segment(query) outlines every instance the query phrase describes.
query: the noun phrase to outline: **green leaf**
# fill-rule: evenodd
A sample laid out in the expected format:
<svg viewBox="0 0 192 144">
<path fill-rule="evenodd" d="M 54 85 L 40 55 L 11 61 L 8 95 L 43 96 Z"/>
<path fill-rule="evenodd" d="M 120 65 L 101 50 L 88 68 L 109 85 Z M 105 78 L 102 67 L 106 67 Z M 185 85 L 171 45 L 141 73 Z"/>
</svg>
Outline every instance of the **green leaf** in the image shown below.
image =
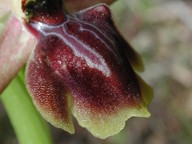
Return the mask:
<svg viewBox="0 0 192 144">
<path fill-rule="evenodd" d="M 26 90 L 25 87 L 24 83 L 21 77 L 23 77 L 23 75 L 21 71 L 20 74 L 15 77 L 15 78 L 7 88 L 1 95 L 1 99 L 10 119 L 15 131 L 18 138 L 20 144 L 52 144 L 52 141 L 50 133 L 46 123 L 44 121 L 36 110 L 33 104 L 31 99 Z"/>
</svg>

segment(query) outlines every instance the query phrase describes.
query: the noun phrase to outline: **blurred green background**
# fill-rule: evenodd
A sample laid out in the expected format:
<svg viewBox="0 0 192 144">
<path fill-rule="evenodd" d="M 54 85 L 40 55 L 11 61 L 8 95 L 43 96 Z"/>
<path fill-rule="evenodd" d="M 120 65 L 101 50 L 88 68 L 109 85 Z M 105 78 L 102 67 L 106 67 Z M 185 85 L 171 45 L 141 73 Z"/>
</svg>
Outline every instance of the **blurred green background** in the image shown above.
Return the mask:
<svg viewBox="0 0 192 144">
<path fill-rule="evenodd" d="M 70 135 L 62 130 L 54 128 L 50 124 L 51 131 L 55 144 L 191 144 L 192 142 L 192 49 L 192 1 L 178 0 L 119 0 L 111 6 L 113 14 L 114 20 L 119 30 L 125 38 L 142 56 L 145 64 L 145 72 L 140 75 L 154 88 L 154 98 L 149 110 L 152 116 L 148 119 L 140 118 L 132 118 L 127 121 L 125 129 L 115 136 L 105 140 L 101 140 L 94 137 L 86 130 L 78 126 L 77 121 L 75 125 L 76 129 L 75 135 Z M 5 111 L 1 103 L 0 104 L 0 144 L 18 144 L 15 134 Z"/>
</svg>

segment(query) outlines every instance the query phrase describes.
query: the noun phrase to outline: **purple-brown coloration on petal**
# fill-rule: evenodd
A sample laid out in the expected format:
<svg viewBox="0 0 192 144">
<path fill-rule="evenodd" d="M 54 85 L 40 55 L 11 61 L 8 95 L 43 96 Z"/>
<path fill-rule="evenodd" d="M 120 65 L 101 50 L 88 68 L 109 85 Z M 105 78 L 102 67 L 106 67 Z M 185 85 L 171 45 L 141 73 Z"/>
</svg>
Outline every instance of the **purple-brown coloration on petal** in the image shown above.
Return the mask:
<svg viewBox="0 0 192 144">
<path fill-rule="evenodd" d="M 26 62 L 29 55 L 33 49 L 35 45 L 34 46 L 35 41 L 34 37 L 27 32 L 23 26 L 17 19 L 17 18 L 12 15 L 9 18 L 8 22 L 7 22 L 2 34 L 0 37 L 0 93 L 4 90 L 9 83 L 14 77 L 17 73 L 23 66 Z"/>
<path fill-rule="evenodd" d="M 83 21 L 94 25 L 98 28 L 102 30 L 102 32 L 106 34 L 111 41 L 118 41 L 122 44 L 119 45 L 117 42 L 117 46 L 126 54 L 127 58 L 135 70 L 140 71 L 144 71 L 144 66 L 142 61 L 138 53 L 126 42 L 118 32 L 118 31 L 114 25 L 114 24 L 111 17 L 111 13 L 108 9 L 107 7 L 94 7 L 96 8 L 83 10 L 75 15 Z M 106 22 L 107 20 L 107 24 Z M 119 38 L 120 36 L 120 40 Z"/>
<path fill-rule="evenodd" d="M 138 56 L 130 46 L 125 41 L 118 32 L 114 26 L 109 8 L 104 4 L 100 4 L 81 11 L 72 15 L 63 13 L 62 23 L 58 18 L 59 25 L 56 20 L 52 23 L 47 23 L 47 20 L 43 21 L 35 16 L 31 17 L 26 25 L 38 38 L 38 44 L 31 57 L 28 63 L 26 77 L 27 82 L 27 87 L 31 95 L 36 106 L 43 116 L 51 123 L 57 127 L 62 128 L 71 133 L 74 131 L 72 122 L 71 113 L 76 117 L 79 124 L 86 128 L 94 135 L 100 138 L 105 138 L 119 132 L 124 126 L 127 119 L 133 116 L 140 116 L 147 117 L 150 115 L 146 108 L 150 103 L 152 95 L 151 88 L 140 79 L 135 73 L 132 67 L 136 66 L 142 63 Z M 36 9 L 31 9 L 35 13 Z M 134 63 L 135 59 L 138 63 Z"/>
<path fill-rule="evenodd" d="M 72 133 L 74 132 L 73 127 L 71 115 L 71 111 L 68 106 L 70 102 L 68 96 L 67 98 L 68 91 L 65 85 L 61 79 L 59 77 L 55 71 L 55 70 L 50 67 L 48 61 L 45 50 L 41 42 L 42 41 L 40 41 L 37 46 L 31 59 L 28 65 L 26 78 L 27 76 L 27 82 L 29 85 L 29 93 L 32 95 L 34 102 L 38 108 L 42 113 L 42 114 L 49 122 L 56 121 L 55 125 L 60 128 L 64 128 Z M 65 128 L 63 124 L 67 126 Z"/>
<path fill-rule="evenodd" d="M 110 4 L 114 2 L 116 0 L 62 0 L 64 5 L 64 6 L 68 12 L 76 12 L 82 9 L 87 8 L 94 5 L 99 3 L 103 3 Z"/>
</svg>

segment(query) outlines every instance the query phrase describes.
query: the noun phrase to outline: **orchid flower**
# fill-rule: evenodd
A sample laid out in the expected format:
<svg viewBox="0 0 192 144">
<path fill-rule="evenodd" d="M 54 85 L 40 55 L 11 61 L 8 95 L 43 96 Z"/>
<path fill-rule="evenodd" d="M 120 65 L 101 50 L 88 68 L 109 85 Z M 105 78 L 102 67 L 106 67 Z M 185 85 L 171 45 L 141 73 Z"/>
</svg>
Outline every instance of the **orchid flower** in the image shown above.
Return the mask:
<svg viewBox="0 0 192 144">
<path fill-rule="evenodd" d="M 83 0 L 80 5 L 79 0 L 22 0 L 23 22 L 28 31 L 32 33 L 34 37 L 30 36 L 26 41 L 26 45 L 24 47 L 28 48 L 29 45 L 36 44 L 27 62 L 26 75 L 26 83 L 27 89 L 32 98 L 33 102 L 37 109 L 46 120 L 56 127 L 63 129 L 70 133 L 74 133 L 74 129 L 72 115 L 76 118 L 79 124 L 84 127 L 96 137 L 103 139 L 116 134 L 123 129 L 127 120 L 132 117 L 149 117 L 150 115 L 147 109 L 152 99 L 153 92 L 151 87 L 142 80 L 135 71 L 143 71 L 144 67 L 140 56 L 124 39 L 118 31 L 113 21 L 111 12 L 109 7 L 105 3 L 97 4 L 97 0 L 93 1 Z M 103 0 L 103 2 L 111 3 L 113 0 Z M 30 41 L 35 37 L 38 43 Z M 18 43 L 19 50 L 24 52 Z M 0 51 L 7 45 L 3 46 L 0 47 Z M 16 60 L 10 61 L 12 65 L 15 61 Z M 12 55 L 16 56 L 14 51 Z M 14 17 L 12 21 L 16 21 Z M 21 52 L 17 52 L 17 56 Z M 22 15 L 20 11 L 19 15 Z"/>
</svg>

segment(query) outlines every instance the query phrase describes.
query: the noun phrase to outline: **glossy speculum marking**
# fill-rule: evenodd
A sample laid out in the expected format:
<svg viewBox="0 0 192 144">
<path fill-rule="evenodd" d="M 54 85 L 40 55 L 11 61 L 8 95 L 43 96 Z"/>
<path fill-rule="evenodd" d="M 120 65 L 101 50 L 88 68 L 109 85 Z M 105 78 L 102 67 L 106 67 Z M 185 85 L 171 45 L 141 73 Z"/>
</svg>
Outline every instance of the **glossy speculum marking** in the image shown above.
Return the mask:
<svg viewBox="0 0 192 144">
<path fill-rule="evenodd" d="M 38 0 L 31 2 L 27 1 L 23 1 L 23 10 L 26 14 L 25 23 L 26 27 L 37 37 L 38 43 L 28 62 L 26 76 L 27 87 L 35 105 L 45 119 L 55 126 L 74 134 L 74 129 L 72 119 L 72 113 L 81 126 L 85 127 L 94 135 L 100 138 L 105 138 L 119 132 L 124 126 L 127 119 L 133 116 L 149 117 L 150 115 L 146 107 L 150 104 L 152 97 L 152 90 L 135 72 L 135 70 L 143 70 L 142 60 L 139 56 L 123 38 L 118 32 L 111 17 L 111 12 L 107 5 L 103 4 L 99 4 L 80 11 L 73 14 L 68 14 L 62 9 L 61 1 L 57 0 L 53 1 L 49 0 Z"/>
</svg>

